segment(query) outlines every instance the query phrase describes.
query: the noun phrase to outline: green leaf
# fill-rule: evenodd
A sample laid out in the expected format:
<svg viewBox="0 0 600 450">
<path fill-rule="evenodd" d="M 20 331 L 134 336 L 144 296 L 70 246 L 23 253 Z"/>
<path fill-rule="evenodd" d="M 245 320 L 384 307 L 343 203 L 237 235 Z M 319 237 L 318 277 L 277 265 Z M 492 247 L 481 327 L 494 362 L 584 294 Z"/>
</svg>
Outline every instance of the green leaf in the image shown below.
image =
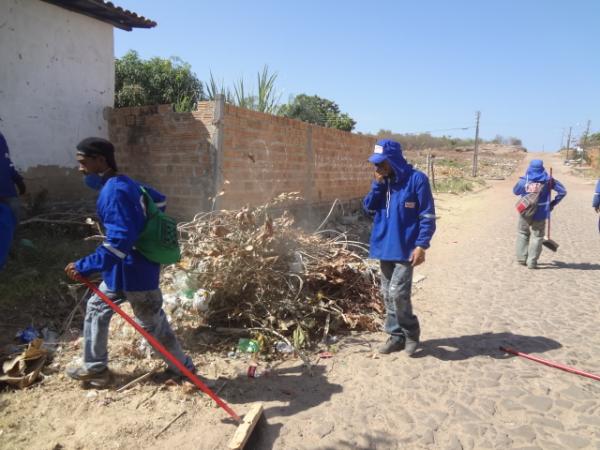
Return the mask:
<svg viewBox="0 0 600 450">
<path fill-rule="evenodd" d="M 292 337 L 292 341 L 294 346 L 298 349 L 302 348 L 305 344 L 306 338 L 305 334 L 299 324 L 294 331 Z"/>
</svg>

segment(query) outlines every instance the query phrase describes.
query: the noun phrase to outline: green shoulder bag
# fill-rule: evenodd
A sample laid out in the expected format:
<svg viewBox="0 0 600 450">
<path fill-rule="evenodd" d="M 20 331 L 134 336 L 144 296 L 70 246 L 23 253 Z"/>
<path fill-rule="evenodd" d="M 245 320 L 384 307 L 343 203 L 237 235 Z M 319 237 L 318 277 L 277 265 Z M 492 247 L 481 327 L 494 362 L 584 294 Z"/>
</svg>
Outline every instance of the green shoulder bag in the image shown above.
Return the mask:
<svg viewBox="0 0 600 450">
<path fill-rule="evenodd" d="M 150 195 L 144 187 L 140 186 L 142 192 L 145 199 L 147 216 L 147 220 L 143 230 L 139 236 L 135 244 L 135 248 L 144 256 L 151 261 L 162 264 L 172 264 L 178 262 L 181 256 L 178 239 L 177 224 L 175 220 L 167 215 L 158 208 Z"/>
</svg>

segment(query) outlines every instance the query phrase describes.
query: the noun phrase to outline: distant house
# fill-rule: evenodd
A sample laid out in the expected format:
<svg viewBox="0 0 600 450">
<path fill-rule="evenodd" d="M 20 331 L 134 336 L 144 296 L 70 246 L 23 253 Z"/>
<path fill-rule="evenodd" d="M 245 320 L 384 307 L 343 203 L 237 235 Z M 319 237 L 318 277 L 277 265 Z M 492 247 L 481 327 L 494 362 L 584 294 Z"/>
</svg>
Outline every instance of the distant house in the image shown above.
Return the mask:
<svg viewBox="0 0 600 450">
<path fill-rule="evenodd" d="M 108 126 L 103 114 L 104 108 L 113 106 L 114 92 L 114 50 L 113 27 L 129 31 L 135 28 L 153 28 L 157 23 L 101 0 L 0 0 L 0 129 L 9 143 L 13 162 L 24 173 L 32 192 L 45 188 L 53 199 L 69 199 L 80 194 L 81 180 L 76 171 L 74 148 L 78 140 L 91 135 L 108 137 Z"/>
</svg>

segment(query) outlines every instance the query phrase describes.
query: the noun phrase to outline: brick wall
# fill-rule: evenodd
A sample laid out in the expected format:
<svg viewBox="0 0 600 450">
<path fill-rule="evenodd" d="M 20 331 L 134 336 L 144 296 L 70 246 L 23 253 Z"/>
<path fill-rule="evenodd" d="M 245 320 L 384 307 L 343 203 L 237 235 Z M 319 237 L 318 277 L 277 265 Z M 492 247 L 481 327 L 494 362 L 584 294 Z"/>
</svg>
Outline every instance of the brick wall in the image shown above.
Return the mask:
<svg viewBox="0 0 600 450">
<path fill-rule="evenodd" d="M 366 162 L 374 143 L 374 138 L 316 126 L 304 122 L 243 109 L 227 104 L 224 109 L 223 119 L 222 176 L 228 182 L 223 185 L 224 195 L 219 198 L 219 208 L 237 208 L 246 204 L 262 204 L 279 193 L 297 191 L 311 204 L 330 203 L 334 200 L 348 201 L 364 196 L 368 189 L 371 169 Z"/>
<path fill-rule="evenodd" d="M 181 219 L 191 218 L 195 213 L 212 209 L 211 198 L 221 191 L 225 193 L 217 198 L 215 207 L 221 209 L 235 209 L 245 205 L 258 205 L 283 192 L 299 191 L 310 207 L 329 206 L 336 198 L 343 202 L 350 202 L 364 196 L 368 189 L 372 170 L 366 160 L 372 150 L 374 138 L 316 126 L 296 120 L 255 112 L 219 102 L 201 102 L 193 113 L 174 113 L 170 105 L 115 109 L 108 112 L 110 138 L 117 148 L 117 161 L 121 170 L 134 178 L 152 185 L 169 197 L 169 212 Z"/>
<path fill-rule="evenodd" d="M 210 145 L 215 128 L 212 123 L 214 103 L 204 102 L 193 113 L 175 113 L 170 105 L 166 105 L 112 109 L 108 113 L 110 140 L 115 144 L 118 169 L 135 179 L 151 185 L 168 196 L 168 211 L 180 219 L 188 218 L 201 211 L 210 209 L 209 197 L 214 193 L 214 152 Z"/>
</svg>

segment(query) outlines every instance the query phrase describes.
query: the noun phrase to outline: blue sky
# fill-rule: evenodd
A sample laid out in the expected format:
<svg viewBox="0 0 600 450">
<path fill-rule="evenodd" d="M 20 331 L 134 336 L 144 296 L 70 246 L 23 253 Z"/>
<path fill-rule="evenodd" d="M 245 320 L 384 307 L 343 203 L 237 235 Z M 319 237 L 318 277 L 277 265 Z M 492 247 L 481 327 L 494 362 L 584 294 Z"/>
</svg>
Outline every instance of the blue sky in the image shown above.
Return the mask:
<svg viewBox="0 0 600 450">
<path fill-rule="evenodd" d="M 497 134 L 519 137 L 530 151 L 558 149 L 565 129 L 573 125 L 573 135 L 581 135 L 590 119 L 592 131 L 600 131 L 600 0 L 379 1 L 254 1 L 115 0 L 116 4 L 157 21 L 158 27 L 149 30 L 115 31 L 115 53 L 118 58 L 131 49 L 137 50 L 143 58 L 177 56 L 188 62 L 201 81 L 208 81 L 210 71 L 228 86 L 241 77 L 254 85 L 257 73 L 265 64 L 278 73 L 277 86 L 283 101 L 296 94 L 318 95 L 332 100 L 357 121 L 357 131 L 376 132 L 381 128 L 403 133 L 443 130 L 474 125 L 476 111 L 481 110 L 481 136 L 489 140 Z M 474 135 L 474 128 L 467 131 L 433 132 L 464 137 Z"/>
</svg>

